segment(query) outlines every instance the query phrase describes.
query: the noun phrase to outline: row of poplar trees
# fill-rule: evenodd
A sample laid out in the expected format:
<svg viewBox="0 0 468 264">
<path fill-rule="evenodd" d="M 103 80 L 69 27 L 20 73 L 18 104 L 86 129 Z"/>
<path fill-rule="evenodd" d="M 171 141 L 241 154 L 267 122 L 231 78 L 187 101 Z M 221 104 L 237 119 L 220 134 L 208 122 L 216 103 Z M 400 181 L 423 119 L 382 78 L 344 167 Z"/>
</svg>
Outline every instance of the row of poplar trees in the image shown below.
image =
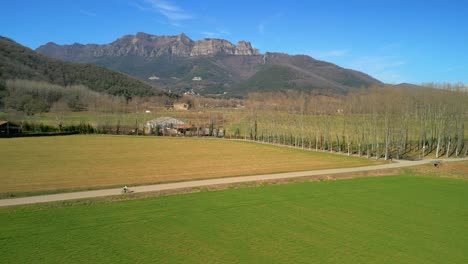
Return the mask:
<svg viewBox="0 0 468 264">
<path fill-rule="evenodd" d="M 388 159 L 419 158 L 430 155 L 437 158 L 467 156 L 468 144 L 465 135 L 468 123 L 468 91 L 463 88 L 451 89 L 392 86 L 385 86 L 356 91 L 344 96 L 320 96 L 292 91 L 277 93 L 251 94 L 246 104 L 248 112 L 244 125 L 244 137 L 253 140 L 332 152 L 342 152 L 346 154 Z"/>
</svg>

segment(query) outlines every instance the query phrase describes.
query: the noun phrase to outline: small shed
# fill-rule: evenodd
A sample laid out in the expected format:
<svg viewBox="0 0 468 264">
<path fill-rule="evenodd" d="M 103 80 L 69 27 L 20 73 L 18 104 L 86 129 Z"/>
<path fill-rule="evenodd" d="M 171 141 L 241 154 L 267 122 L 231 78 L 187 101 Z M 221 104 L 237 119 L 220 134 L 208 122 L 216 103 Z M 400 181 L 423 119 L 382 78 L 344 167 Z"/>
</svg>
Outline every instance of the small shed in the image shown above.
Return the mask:
<svg viewBox="0 0 468 264">
<path fill-rule="evenodd" d="M 4 120 L 0 120 L 0 135 L 5 136 L 9 136 L 14 135 L 21 134 L 22 131 L 20 126 L 9 121 Z"/>
</svg>

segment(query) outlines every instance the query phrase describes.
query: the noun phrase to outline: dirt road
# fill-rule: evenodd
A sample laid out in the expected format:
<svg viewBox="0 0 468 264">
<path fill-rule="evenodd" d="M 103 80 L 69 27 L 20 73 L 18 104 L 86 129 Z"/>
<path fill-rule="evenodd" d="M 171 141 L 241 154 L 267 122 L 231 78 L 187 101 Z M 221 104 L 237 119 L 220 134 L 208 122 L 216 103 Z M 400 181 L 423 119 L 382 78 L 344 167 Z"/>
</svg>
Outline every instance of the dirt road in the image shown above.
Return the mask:
<svg viewBox="0 0 468 264">
<path fill-rule="evenodd" d="M 399 168 L 414 166 L 431 163 L 433 160 L 422 160 L 420 161 L 398 161 L 395 163 L 360 167 L 350 168 L 331 169 L 311 171 L 294 172 L 286 173 L 270 174 L 247 176 L 233 177 L 213 179 L 200 180 L 172 183 L 150 185 L 131 187 L 131 190 L 136 193 L 160 191 L 216 185 L 258 181 L 284 179 L 301 177 L 325 175 L 337 174 L 344 173 L 361 172 L 386 169 Z M 107 189 L 56 194 L 24 197 L 20 198 L 0 199 L 0 206 L 7 206 L 31 204 L 58 201 L 99 197 L 117 195 L 121 194 L 121 188 L 117 189 Z M 467 161 L 468 158 L 460 158 L 456 159 L 450 159 L 444 160 L 441 162 Z"/>
</svg>

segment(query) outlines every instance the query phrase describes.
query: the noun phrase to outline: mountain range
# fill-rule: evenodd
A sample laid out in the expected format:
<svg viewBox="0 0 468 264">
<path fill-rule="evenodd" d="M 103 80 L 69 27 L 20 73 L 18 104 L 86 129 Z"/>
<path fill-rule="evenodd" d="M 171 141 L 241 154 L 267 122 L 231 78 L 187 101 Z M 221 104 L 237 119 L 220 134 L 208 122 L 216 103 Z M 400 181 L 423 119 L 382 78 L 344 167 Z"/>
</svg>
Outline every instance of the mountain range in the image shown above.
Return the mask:
<svg viewBox="0 0 468 264">
<path fill-rule="evenodd" d="M 203 94 L 222 95 L 236 97 L 244 97 L 250 92 L 280 90 L 290 89 L 308 91 L 324 94 L 344 94 L 356 88 L 384 85 L 379 81 L 364 73 L 340 67 L 330 63 L 314 59 L 305 55 L 291 55 L 280 53 L 267 52 L 262 54 L 247 41 L 240 41 L 235 45 L 225 39 L 204 39 L 195 41 L 183 34 L 175 36 L 157 36 L 144 33 L 123 36 L 111 43 L 102 45 L 92 44 L 84 44 L 61 45 L 51 42 L 37 48 L 37 52 L 52 58 L 71 62 L 95 64 L 133 76 L 154 86 L 177 93 L 192 92 Z"/>
</svg>

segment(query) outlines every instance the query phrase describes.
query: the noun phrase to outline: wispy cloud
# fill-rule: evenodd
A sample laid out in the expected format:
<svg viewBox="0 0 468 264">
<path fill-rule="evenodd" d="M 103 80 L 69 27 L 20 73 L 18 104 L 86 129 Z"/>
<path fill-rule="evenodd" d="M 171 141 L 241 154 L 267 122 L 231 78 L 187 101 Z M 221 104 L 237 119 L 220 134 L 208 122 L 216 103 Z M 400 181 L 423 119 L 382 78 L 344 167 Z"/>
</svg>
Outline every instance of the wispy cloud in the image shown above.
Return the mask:
<svg viewBox="0 0 468 264">
<path fill-rule="evenodd" d="M 349 49 L 340 49 L 336 50 L 324 51 L 312 52 L 307 53 L 312 57 L 320 59 L 334 58 L 347 56 L 352 51 Z"/>
<path fill-rule="evenodd" d="M 354 65 L 359 68 L 366 68 L 375 71 L 381 71 L 386 70 L 400 66 L 405 65 L 406 61 L 396 57 L 392 56 L 365 56 L 359 58 L 353 62 Z"/>
<path fill-rule="evenodd" d="M 145 0 L 146 3 L 150 5 L 152 11 L 155 11 L 166 17 L 170 24 L 176 26 L 181 26 L 181 22 L 188 20 L 193 19 L 193 15 L 192 15 L 179 6 L 175 4 L 168 1 L 160 0 Z M 141 9 L 146 7 L 140 6 L 140 10 Z"/>
<path fill-rule="evenodd" d="M 136 2 L 130 2 L 129 4 L 135 7 L 141 11 L 150 11 L 153 9 L 147 6 L 145 6 Z"/>
<path fill-rule="evenodd" d="M 97 15 L 96 13 L 86 10 L 80 9 L 79 12 L 84 15 L 91 17 L 96 17 Z"/>
<path fill-rule="evenodd" d="M 219 36 L 219 34 L 215 32 L 214 32 L 202 31 L 204 32 L 199 32 L 206 37 L 211 38 Z"/>
<path fill-rule="evenodd" d="M 230 35 L 230 32 L 229 32 L 225 30 L 218 30 L 214 31 L 203 31 L 199 33 L 208 38 L 218 38 L 224 36 Z"/>
<path fill-rule="evenodd" d="M 404 59 L 394 56 L 364 56 L 360 57 L 349 63 L 348 67 L 357 70 L 362 71 L 369 74 L 374 77 L 384 82 L 389 83 L 400 83 L 405 81 L 403 77 L 399 74 L 400 68 L 408 63 Z"/>
</svg>

